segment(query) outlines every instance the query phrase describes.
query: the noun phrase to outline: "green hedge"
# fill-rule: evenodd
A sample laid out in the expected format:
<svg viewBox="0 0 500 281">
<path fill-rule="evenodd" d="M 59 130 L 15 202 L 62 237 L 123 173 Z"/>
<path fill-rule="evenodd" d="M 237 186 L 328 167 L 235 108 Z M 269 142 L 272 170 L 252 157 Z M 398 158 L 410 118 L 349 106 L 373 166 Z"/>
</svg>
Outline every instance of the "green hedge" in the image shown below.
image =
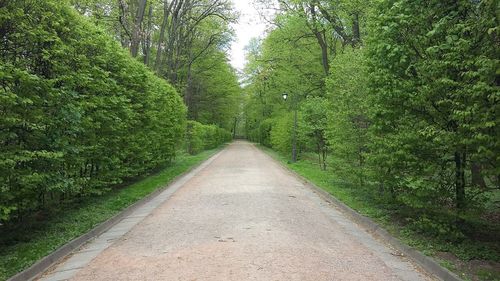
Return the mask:
<svg viewBox="0 0 500 281">
<path fill-rule="evenodd" d="M 163 80 L 157 77 L 142 64 L 132 59 L 115 41 L 75 12 L 64 0 L 28 0 L 22 1 L 8 0 L 0 2 L 0 171 L 0 222 L 6 223 L 48 205 L 70 198 L 104 192 L 108 186 L 122 182 L 126 178 L 135 177 L 163 164 L 173 158 L 177 145 L 185 129 L 185 107 L 173 88 Z"/>
<path fill-rule="evenodd" d="M 259 126 L 259 140 L 260 144 L 265 145 L 263 146 L 271 147 L 271 132 L 273 128 L 273 124 L 275 120 L 271 118 L 269 118 L 262 121 Z"/>
<path fill-rule="evenodd" d="M 186 149 L 189 154 L 196 154 L 204 150 L 214 148 L 226 142 L 230 141 L 232 137 L 230 132 L 215 125 L 208 125 L 202 124 L 196 121 L 187 121 L 186 140 Z"/>
</svg>

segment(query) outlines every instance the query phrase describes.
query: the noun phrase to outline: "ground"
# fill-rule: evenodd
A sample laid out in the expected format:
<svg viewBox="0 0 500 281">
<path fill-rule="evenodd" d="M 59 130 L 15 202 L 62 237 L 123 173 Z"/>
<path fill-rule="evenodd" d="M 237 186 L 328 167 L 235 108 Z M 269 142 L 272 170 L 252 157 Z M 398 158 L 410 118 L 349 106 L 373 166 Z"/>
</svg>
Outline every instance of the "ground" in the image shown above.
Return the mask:
<svg viewBox="0 0 500 281">
<path fill-rule="evenodd" d="M 71 257 L 53 268 L 43 276 L 43 280 L 279 280 L 432 280 L 430 276 L 382 242 L 378 241 L 307 187 L 299 180 L 267 155 L 248 142 L 236 141 L 149 203 L 125 219 L 117 225 L 78 251 Z"/>
</svg>

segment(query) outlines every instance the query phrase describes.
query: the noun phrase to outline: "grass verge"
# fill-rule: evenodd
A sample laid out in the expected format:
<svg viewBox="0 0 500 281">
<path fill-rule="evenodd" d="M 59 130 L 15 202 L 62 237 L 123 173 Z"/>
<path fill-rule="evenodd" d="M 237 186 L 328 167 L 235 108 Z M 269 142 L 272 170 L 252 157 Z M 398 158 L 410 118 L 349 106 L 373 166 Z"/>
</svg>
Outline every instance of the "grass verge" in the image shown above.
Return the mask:
<svg viewBox="0 0 500 281">
<path fill-rule="evenodd" d="M 375 193 L 365 188 L 343 186 L 331 170 L 321 171 L 317 163 L 306 159 L 291 163 L 288 158 L 269 148 L 260 145 L 259 148 L 281 163 L 326 191 L 359 213 L 372 219 L 401 241 L 429 256 L 433 257 L 445 267 L 452 271 L 465 280 L 475 280 L 500 281 L 500 242 L 488 238 L 488 242 L 470 239 L 466 239 L 458 243 L 454 243 L 440 237 L 435 237 L 414 229 L 405 220 L 406 216 L 402 215 L 397 206 L 391 205 L 377 197 Z M 477 227 L 486 227 L 489 229 L 485 232 L 500 233 L 498 225 L 482 225 L 478 224 Z"/>
<path fill-rule="evenodd" d="M 62 208 L 49 210 L 42 218 L 35 218 L 28 222 L 10 229 L 0 226 L 0 280 L 4 280 L 29 267 L 37 261 L 63 245 L 85 233 L 93 228 L 154 191 L 166 185 L 176 177 L 215 154 L 219 149 L 215 149 L 202 152 L 193 156 L 184 154 L 177 157 L 172 164 L 157 173 L 125 187 L 113 190 L 99 197 L 85 198 L 77 202 L 63 206 Z"/>
</svg>

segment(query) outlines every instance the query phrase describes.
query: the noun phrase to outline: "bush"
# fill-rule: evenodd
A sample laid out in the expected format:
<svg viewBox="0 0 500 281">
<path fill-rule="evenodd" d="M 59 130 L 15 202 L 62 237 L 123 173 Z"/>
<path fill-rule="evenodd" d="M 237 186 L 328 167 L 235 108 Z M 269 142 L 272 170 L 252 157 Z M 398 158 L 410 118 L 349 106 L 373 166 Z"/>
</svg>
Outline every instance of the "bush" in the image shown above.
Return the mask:
<svg viewBox="0 0 500 281">
<path fill-rule="evenodd" d="M 272 119 L 273 122 L 271 126 L 270 137 L 272 148 L 287 156 L 291 156 L 292 152 L 293 137 L 294 119 L 294 112 L 290 112 L 282 115 L 282 116 Z M 297 121 L 296 141 L 297 145 L 297 155 L 300 155 L 301 148 L 303 148 L 306 142 L 305 130 L 300 126 L 304 124 L 303 120 L 302 115 L 299 111 Z"/>
<path fill-rule="evenodd" d="M 8 1 L 0 3 L 1 56 L 0 69 L 0 193 L 0 222 L 6 223 L 49 204 L 54 204 L 68 198 L 104 192 L 110 185 L 119 183 L 127 178 L 134 177 L 165 163 L 174 157 L 177 143 L 185 129 L 185 107 L 174 89 L 163 80 L 157 77 L 139 62 L 132 59 L 113 39 L 78 15 L 63 1 L 52 0 L 40 1 L 34 0 Z"/>
<path fill-rule="evenodd" d="M 271 147 L 271 132 L 273 123 L 273 119 L 269 118 L 262 121 L 259 126 L 259 140 L 260 144 L 265 145 L 263 146 Z"/>
<path fill-rule="evenodd" d="M 202 124 L 196 121 L 188 121 L 186 133 L 186 149 L 189 154 L 193 155 L 198 153 L 204 150 L 209 149 L 215 148 L 223 143 L 230 141 L 232 137 L 230 132 L 215 125 L 208 125 Z"/>
</svg>

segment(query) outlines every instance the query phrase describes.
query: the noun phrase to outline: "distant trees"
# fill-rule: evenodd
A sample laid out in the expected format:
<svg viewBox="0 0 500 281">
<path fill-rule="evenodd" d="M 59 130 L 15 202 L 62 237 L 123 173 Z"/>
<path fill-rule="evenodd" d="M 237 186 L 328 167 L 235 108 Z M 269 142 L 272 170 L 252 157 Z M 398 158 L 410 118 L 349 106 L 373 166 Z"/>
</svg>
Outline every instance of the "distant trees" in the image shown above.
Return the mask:
<svg viewBox="0 0 500 281">
<path fill-rule="evenodd" d="M 106 29 L 108 33 L 120 41 L 123 47 L 128 49 L 131 55 L 150 67 L 158 75 L 171 83 L 183 97 L 188 110 L 188 118 L 208 124 L 214 124 L 228 130 L 232 130 L 232 122 L 237 115 L 238 101 L 241 91 L 235 71 L 228 62 L 226 52 L 232 37 L 230 24 L 235 22 L 237 17 L 230 0 L 87 0 L 70 0 L 74 7 L 98 25 Z M 214 100 L 213 104 L 207 106 L 206 100 Z"/>
<path fill-rule="evenodd" d="M 212 149 L 218 147 L 222 143 L 228 142 L 232 139 L 232 135 L 228 131 L 221 128 L 215 125 L 205 125 L 196 121 L 188 121 L 186 137 L 185 141 L 186 149 L 189 154 L 196 154 L 204 150 L 208 149 Z"/>
<path fill-rule="evenodd" d="M 189 104 L 191 109 L 188 115 L 189 119 L 196 120 L 204 124 L 214 124 L 229 131 L 234 130 L 234 119 L 240 114 L 241 94 L 241 89 L 239 84 L 237 75 L 230 65 L 224 53 L 220 52 L 215 52 L 210 57 L 203 60 L 194 65 L 192 69 L 192 74 L 189 91 L 191 92 Z"/>
</svg>

